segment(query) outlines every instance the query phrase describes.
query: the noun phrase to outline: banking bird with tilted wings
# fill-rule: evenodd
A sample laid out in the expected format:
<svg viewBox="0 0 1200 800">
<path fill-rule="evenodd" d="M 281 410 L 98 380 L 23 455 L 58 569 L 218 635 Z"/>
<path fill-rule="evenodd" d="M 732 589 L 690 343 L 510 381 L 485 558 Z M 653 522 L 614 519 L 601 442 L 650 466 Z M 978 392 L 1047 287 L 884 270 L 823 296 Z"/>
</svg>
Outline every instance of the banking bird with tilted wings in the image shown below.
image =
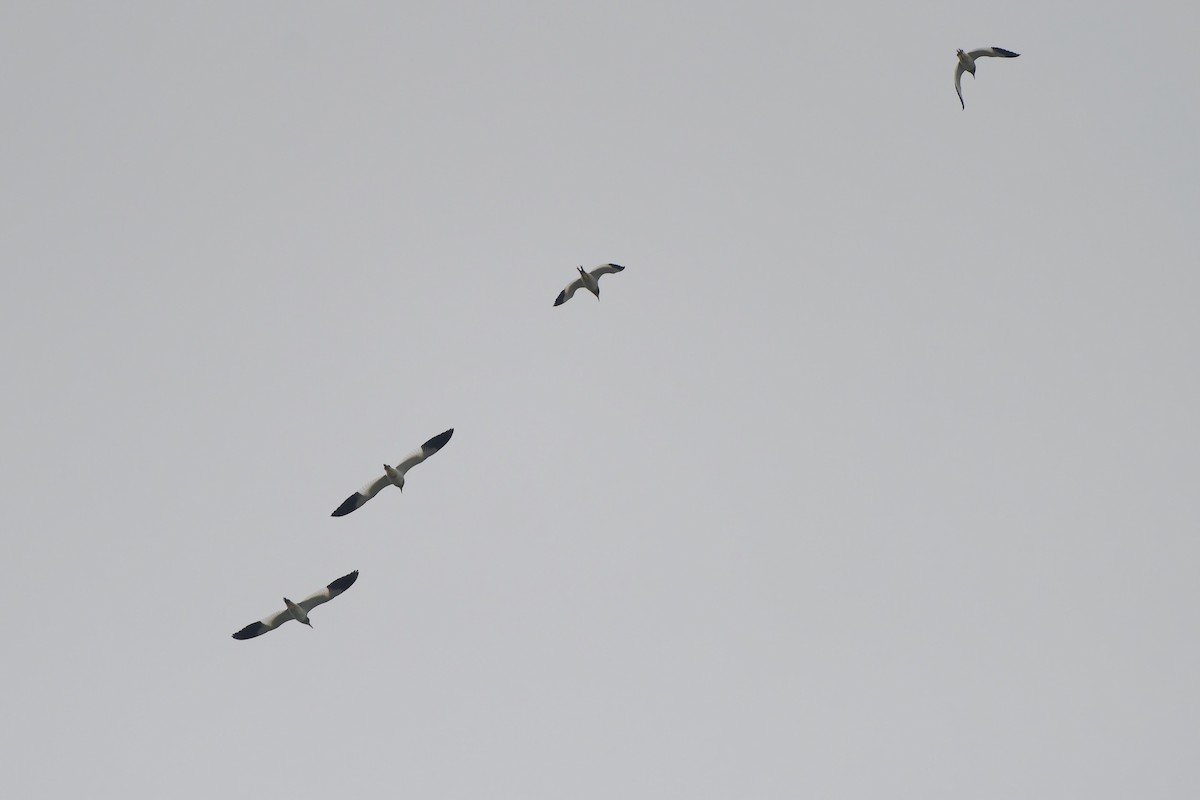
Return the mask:
<svg viewBox="0 0 1200 800">
<path fill-rule="evenodd" d="M 975 60 L 981 57 L 990 57 L 1013 58 L 1018 57 L 1020 54 L 997 47 L 989 47 L 966 52 L 960 49 L 956 50 L 958 61 L 955 73 L 955 87 L 964 110 L 966 105 L 962 98 L 961 83 L 961 77 L 964 72 L 969 72 L 975 78 Z"/>
<path fill-rule="evenodd" d="M 581 288 L 586 288 L 599 299 L 599 289 L 598 280 L 602 275 L 624 271 L 625 267 L 615 264 L 609 263 L 594 268 L 589 271 L 580 266 L 578 267 L 579 277 L 572 281 L 558 296 L 554 304 L 556 306 L 561 305 L 571 298 L 576 291 Z"/>
<path fill-rule="evenodd" d="M 253 638 L 273 630 L 286 622 L 294 619 L 312 628 L 308 615 L 314 608 L 331 600 L 347 590 L 357 579 L 359 572 L 355 570 L 329 584 L 323 589 L 296 603 L 286 598 L 282 598 L 286 608 L 258 622 L 251 623 L 231 636 L 236 639 L 243 640 Z"/>
<path fill-rule="evenodd" d="M 454 431 L 452 428 L 428 440 L 417 450 L 411 453 L 394 468 L 384 463 L 384 475 L 374 480 L 347 498 L 331 515 L 337 517 L 343 516 L 355 511 L 388 485 L 394 485 L 403 490 L 406 473 L 414 466 L 422 462 L 442 448 L 450 439 Z"/>
</svg>

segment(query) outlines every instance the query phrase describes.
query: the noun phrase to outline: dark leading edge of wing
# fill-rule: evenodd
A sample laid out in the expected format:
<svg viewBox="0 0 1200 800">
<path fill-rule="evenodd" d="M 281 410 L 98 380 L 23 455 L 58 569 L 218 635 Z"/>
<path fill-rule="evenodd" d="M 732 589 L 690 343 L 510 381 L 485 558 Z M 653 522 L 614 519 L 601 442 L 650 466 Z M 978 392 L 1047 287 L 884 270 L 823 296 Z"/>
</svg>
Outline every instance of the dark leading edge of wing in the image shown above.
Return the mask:
<svg viewBox="0 0 1200 800">
<path fill-rule="evenodd" d="M 450 439 L 454 431 L 452 428 L 426 441 L 422 446 L 423 455 L 427 457 L 441 449 Z"/>
<path fill-rule="evenodd" d="M 350 496 L 333 512 L 331 516 L 338 517 L 346 515 L 360 507 L 367 501 L 367 498 L 359 492 L 356 492 Z"/>
<path fill-rule="evenodd" d="M 261 622 L 255 622 L 246 626 L 242 629 L 232 635 L 233 638 L 240 640 L 250 639 L 272 630 Z"/>
<path fill-rule="evenodd" d="M 1005 49 L 993 46 L 992 50 L 1000 56 L 1005 57 L 1018 57 L 1019 54 Z"/>
<path fill-rule="evenodd" d="M 331 598 L 335 597 L 347 589 L 354 584 L 358 577 L 360 571 L 356 570 L 334 581 L 327 585 Z"/>
</svg>

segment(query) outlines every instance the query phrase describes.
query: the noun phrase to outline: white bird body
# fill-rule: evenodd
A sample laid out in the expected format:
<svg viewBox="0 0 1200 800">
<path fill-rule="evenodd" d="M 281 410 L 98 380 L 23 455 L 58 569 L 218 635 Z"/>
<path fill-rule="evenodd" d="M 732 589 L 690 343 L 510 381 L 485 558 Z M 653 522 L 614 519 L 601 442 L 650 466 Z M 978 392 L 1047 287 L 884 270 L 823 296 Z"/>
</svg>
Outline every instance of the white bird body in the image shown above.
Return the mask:
<svg viewBox="0 0 1200 800">
<path fill-rule="evenodd" d="M 293 619 L 312 628 L 308 614 L 316 607 L 329 601 L 347 590 L 357 579 L 359 572 L 356 570 L 328 584 L 325 588 L 314 593 L 297 603 L 283 597 L 285 609 L 256 622 L 250 624 L 232 635 L 235 639 L 243 640 L 256 637 L 268 632 Z"/>
<path fill-rule="evenodd" d="M 583 286 L 591 292 L 599 299 L 599 291 L 598 278 L 594 276 L 588 271 L 584 270 L 582 266 L 578 266 L 578 271 L 583 282 Z"/>
<path fill-rule="evenodd" d="M 598 280 L 602 275 L 624 271 L 625 267 L 610 263 L 596 267 L 589 271 L 580 266 L 578 267 L 579 277 L 569 283 L 556 299 L 554 306 L 561 305 L 571 298 L 578 289 L 585 288 L 593 294 L 599 301 L 599 287 Z"/>
<path fill-rule="evenodd" d="M 407 456 L 393 468 L 387 464 L 383 465 L 384 475 L 372 481 L 350 496 L 333 512 L 331 516 L 343 516 L 352 512 L 363 505 L 385 487 L 393 485 L 403 490 L 406 472 L 440 450 L 450 439 L 454 431 L 452 428 L 428 440 L 418 449 Z"/>
<path fill-rule="evenodd" d="M 394 485 L 402 491 L 404 484 L 404 474 L 400 472 L 396 469 L 386 464 L 383 464 L 385 474 L 390 481 Z"/>
<path fill-rule="evenodd" d="M 311 627 L 311 623 L 304 609 L 284 596 L 283 601 L 287 609 L 295 620 Z"/>
<path fill-rule="evenodd" d="M 965 103 L 962 98 L 961 83 L 961 77 L 964 72 L 969 72 L 975 78 L 976 59 L 983 57 L 991 57 L 1012 58 L 1019 57 L 1018 53 L 996 47 L 989 47 L 966 52 L 961 49 L 957 50 L 957 62 L 955 74 L 955 88 L 965 111 Z"/>
</svg>

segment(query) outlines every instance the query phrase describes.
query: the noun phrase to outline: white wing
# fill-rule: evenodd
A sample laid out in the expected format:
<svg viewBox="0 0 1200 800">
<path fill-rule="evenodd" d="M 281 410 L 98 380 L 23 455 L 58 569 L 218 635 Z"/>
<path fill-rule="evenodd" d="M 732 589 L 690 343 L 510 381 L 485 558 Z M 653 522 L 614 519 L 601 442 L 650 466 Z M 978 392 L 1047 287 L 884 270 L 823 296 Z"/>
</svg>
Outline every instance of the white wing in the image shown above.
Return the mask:
<svg viewBox="0 0 1200 800">
<path fill-rule="evenodd" d="M 428 440 L 417 450 L 411 453 L 396 466 L 396 470 L 402 475 L 406 474 L 409 469 L 423 461 L 441 449 L 450 439 L 455 429 L 452 428 Z"/>
<path fill-rule="evenodd" d="M 391 484 L 390 479 L 385 475 L 367 484 L 358 491 L 350 495 L 330 516 L 343 516 L 350 513 L 363 505 L 385 487 Z"/>
<path fill-rule="evenodd" d="M 972 59 L 976 59 L 980 57 L 996 57 L 1011 58 L 1018 57 L 1019 54 L 1002 48 L 994 47 L 980 49 L 971 51 L 967 55 Z"/>
<path fill-rule="evenodd" d="M 286 608 L 260 621 L 249 624 L 231 636 L 236 639 L 242 640 L 256 637 L 272 630 L 293 618 L 291 612 Z"/>
<path fill-rule="evenodd" d="M 961 77 L 965 71 L 963 64 L 960 61 L 957 65 L 955 73 L 955 87 L 964 111 L 965 109 L 965 103 L 963 100 L 961 90 Z"/>
<path fill-rule="evenodd" d="M 323 589 L 307 597 L 297 604 L 307 613 L 316 607 L 331 600 L 345 591 L 357 580 L 359 572 L 356 570 L 330 583 Z"/>
<path fill-rule="evenodd" d="M 583 278 L 577 278 L 566 286 L 566 288 L 560 293 L 553 306 L 561 305 L 571 298 L 576 291 L 583 287 Z"/>
<path fill-rule="evenodd" d="M 364 498 L 363 502 L 372 498 L 377 494 L 385 487 L 391 484 L 390 479 L 385 475 L 363 486 L 357 493 Z"/>
<path fill-rule="evenodd" d="M 606 274 L 615 273 L 623 271 L 625 267 L 615 264 L 609 263 L 594 268 L 589 271 L 592 276 L 598 279 L 601 276 Z"/>
</svg>

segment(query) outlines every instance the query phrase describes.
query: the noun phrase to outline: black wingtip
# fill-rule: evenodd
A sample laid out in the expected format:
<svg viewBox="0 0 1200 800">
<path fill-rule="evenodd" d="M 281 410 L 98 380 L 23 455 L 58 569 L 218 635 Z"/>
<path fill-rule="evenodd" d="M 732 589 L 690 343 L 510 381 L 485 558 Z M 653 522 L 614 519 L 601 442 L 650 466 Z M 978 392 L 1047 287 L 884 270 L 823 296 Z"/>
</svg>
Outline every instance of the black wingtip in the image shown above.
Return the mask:
<svg viewBox="0 0 1200 800">
<path fill-rule="evenodd" d="M 336 517 L 344 516 L 352 512 L 362 505 L 363 495 L 357 492 L 347 498 L 336 510 L 332 512 L 331 516 Z"/>
<path fill-rule="evenodd" d="M 260 622 L 255 622 L 246 626 L 242 629 L 232 635 L 232 638 L 242 640 L 253 638 L 265 633 L 269 629 Z"/>
<path fill-rule="evenodd" d="M 330 583 L 327 587 L 333 595 L 343 592 L 356 582 L 360 571 L 356 570 Z"/>
<path fill-rule="evenodd" d="M 562 304 L 566 301 L 566 292 L 564 289 L 558 296 L 554 303 L 554 306 L 558 306 Z"/>
<path fill-rule="evenodd" d="M 609 266 L 613 267 L 617 272 L 622 271 L 626 268 L 624 266 L 613 263 L 610 263 Z"/>
<path fill-rule="evenodd" d="M 1018 57 L 1020 54 L 1001 48 L 993 46 L 993 50 L 999 54 L 1004 57 Z"/>
<path fill-rule="evenodd" d="M 421 448 L 426 451 L 435 452 L 443 447 L 450 439 L 455 429 L 451 428 L 426 441 Z"/>
</svg>

